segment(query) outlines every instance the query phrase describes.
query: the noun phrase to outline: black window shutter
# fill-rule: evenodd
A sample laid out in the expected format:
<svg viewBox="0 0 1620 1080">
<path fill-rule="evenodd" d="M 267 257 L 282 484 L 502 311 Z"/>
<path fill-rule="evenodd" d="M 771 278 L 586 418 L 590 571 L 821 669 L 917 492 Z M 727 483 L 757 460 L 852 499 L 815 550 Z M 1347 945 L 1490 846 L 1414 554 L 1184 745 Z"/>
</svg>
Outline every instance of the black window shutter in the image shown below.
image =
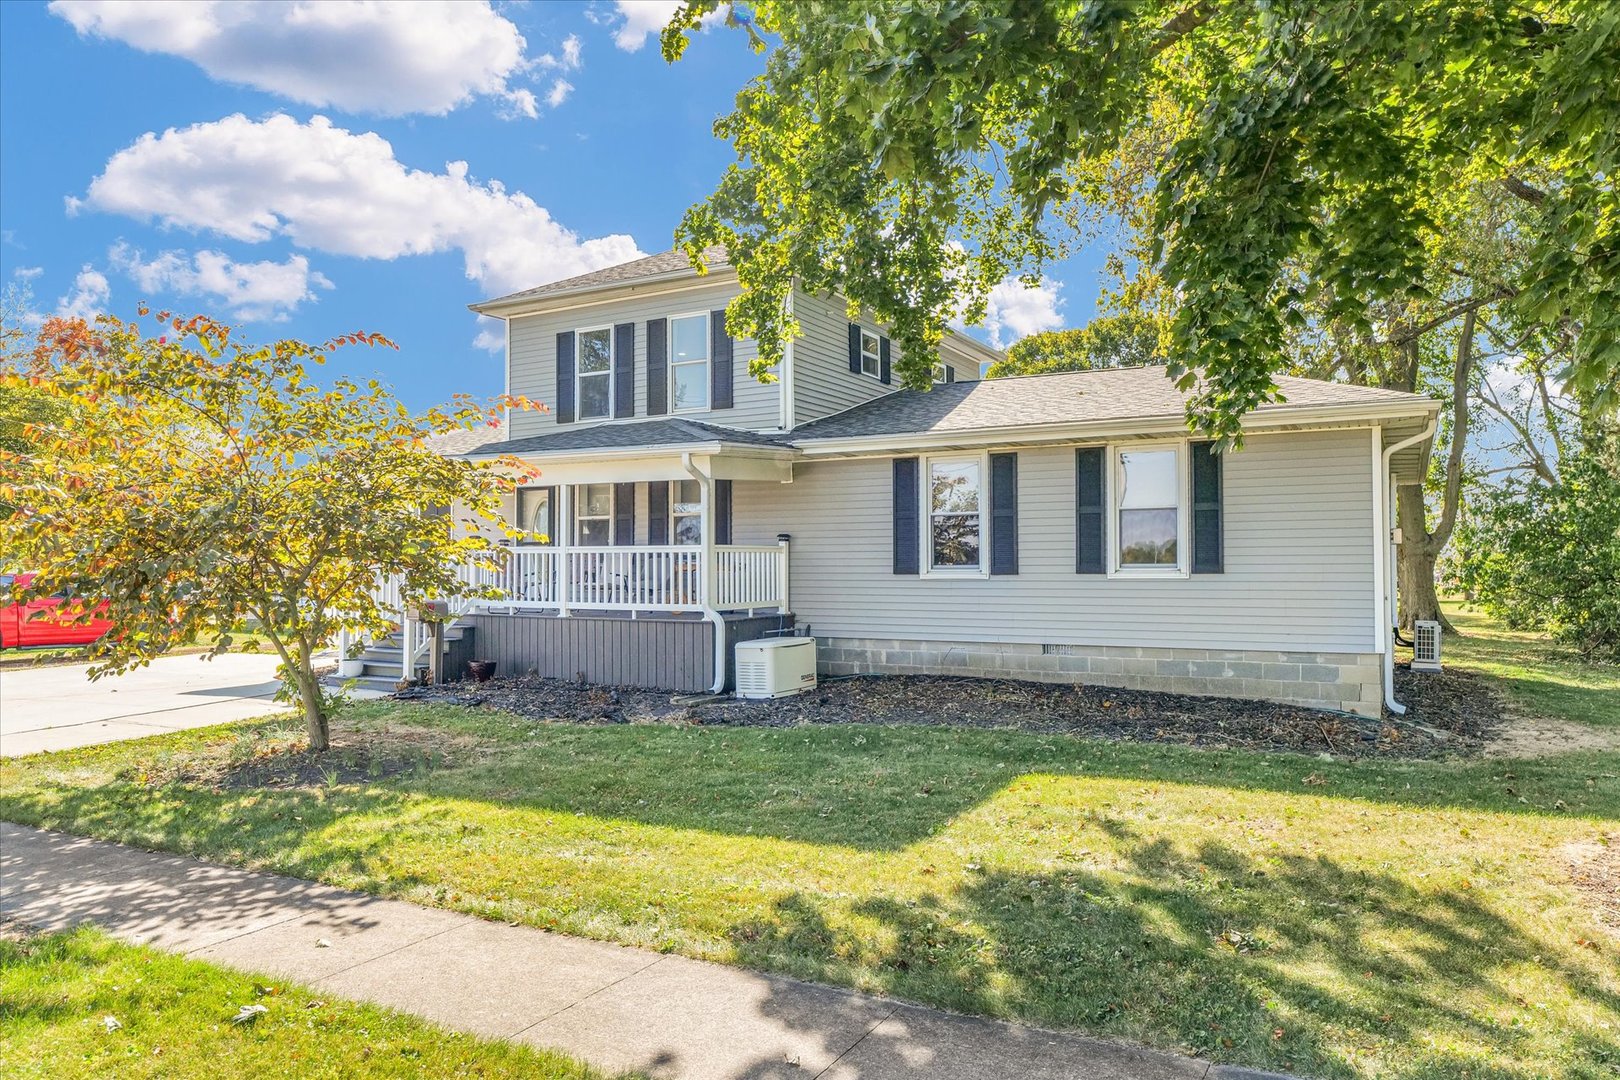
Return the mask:
<svg viewBox="0 0 1620 1080">
<path fill-rule="evenodd" d="M 648 321 L 646 325 L 647 351 L 646 369 L 647 389 L 647 411 L 649 415 L 661 415 L 667 413 L 668 367 L 668 320 L 661 318 Z"/>
<path fill-rule="evenodd" d="M 990 455 L 990 574 L 995 575 L 1016 575 L 1018 571 L 1017 453 L 1000 453 Z"/>
<path fill-rule="evenodd" d="M 955 371 L 953 366 L 949 365 L 944 365 L 944 383 L 953 383 L 955 380 Z"/>
<path fill-rule="evenodd" d="M 1102 447 L 1085 447 L 1076 450 L 1076 572 L 1083 574 L 1102 574 L 1106 572 L 1106 494 L 1105 471 L 1106 449 Z"/>
<path fill-rule="evenodd" d="M 710 408 L 715 409 L 728 409 L 733 407 L 733 342 L 726 329 L 725 310 L 711 311 L 711 391 Z"/>
<path fill-rule="evenodd" d="M 732 540 L 733 489 L 731 480 L 719 479 L 713 481 L 715 509 L 714 542 L 720 545 L 730 544 Z"/>
<path fill-rule="evenodd" d="M 892 512 L 893 530 L 893 573 L 897 575 L 919 575 L 920 521 L 919 460 L 913 457 L 893 459 L 893 503 Z"/>
<path fill-rule="evenodd" d="M 647 541 L 649 545 L 665 545 L 669 543 L 669 523 L 670 483 L 654 481 L 647 484 L 648 506 Z"/>
<path fill-rule="evenodd" d="M 886 337 L 880 337 L 880 381 L 886 385 L 891 384 L 891 349 L 890 340 Z"/>
<path fill-rule="evenodd" d="M 557 423 L 572 423 L 575 418 L 575 334 L 571 331 L 556 334 L 556 400 L 554 406 L 554 415 Z"/>
<path fill-rule="evenodd" d="M 635 324 L 630 322 L 616 325 L 614 329 L 614 417 L 619 418 L 633 417 L 635 413 L 634 389 L 635 381 Z"/>
<path fill-rule="evenodd" d="M 631 482 L 614 484 L 613 544 L 617 546 L 634 546 L 636 518 L 635 511 L 636 483 Z"/>
<path fill-rule="evenodd" d="M 848 328 L 849 336 L 849 369 L 851 373 L 858 375 L 862 373 L 862 332 L 859 324 L 850 323 Z"/>
<path fill-rule="evenodd" d="M 1192 573 L 1223 573 L 1224 566 L 1222 476 L 1222 458 L 1215 450 L 1214 442 L 1199 442 L 1191 445 L 1193 502 L 1192 531 Z"/>
</svg>

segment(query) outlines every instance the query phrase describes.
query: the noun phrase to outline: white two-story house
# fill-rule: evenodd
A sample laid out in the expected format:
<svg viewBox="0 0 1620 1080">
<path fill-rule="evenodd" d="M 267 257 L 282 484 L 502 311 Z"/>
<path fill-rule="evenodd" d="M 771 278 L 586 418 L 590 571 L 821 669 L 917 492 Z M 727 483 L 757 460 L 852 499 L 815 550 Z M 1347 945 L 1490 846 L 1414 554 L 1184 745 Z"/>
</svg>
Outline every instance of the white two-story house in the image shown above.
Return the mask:
<svg viewBox="0 0 1620 1080">
<path fill-rule="evenodd" d="M 1186 428 L 1183 397 L 1157 367 L 982 380 L 979 373 L 1000 355 L 964 334 L 948 334 L 931 391 L 900 390 L 890 373 L 898 354 L 876 322 L 849 320 L 843 299 L 794 293 L 791 303 L 802 330 L 766 383 L 748 373 L 755 343 L 728 335 L 723 312 L 739 284 L 718 249 L 701 275 L 675 251 L 473 305 L 507 325 L 507 389 L 545 404 L 546 412 L 514 412 L 496 438 L 481 432 L 445 449 L 473 457 L 517 456 L 540 471 L 512 500 L 513 520 L 546 540 L 512 549 L 501 583 L 507 599 L 468 616 L 478 654 L 510 671 L 691 691 L 724 687 L 730 642 L 797 625 L 817 637 L 822 671 L 1004 676 L 1291 701 L 1375 713 L 1387 697 L 1393 581 L 1388 518 L 1394 484 L 1420 481 L 1439 406 L 1421 395 L 1282 377 L 1285 399 L 1248 416 L 1243 450 L 1222 455 Z"/>
</svg>

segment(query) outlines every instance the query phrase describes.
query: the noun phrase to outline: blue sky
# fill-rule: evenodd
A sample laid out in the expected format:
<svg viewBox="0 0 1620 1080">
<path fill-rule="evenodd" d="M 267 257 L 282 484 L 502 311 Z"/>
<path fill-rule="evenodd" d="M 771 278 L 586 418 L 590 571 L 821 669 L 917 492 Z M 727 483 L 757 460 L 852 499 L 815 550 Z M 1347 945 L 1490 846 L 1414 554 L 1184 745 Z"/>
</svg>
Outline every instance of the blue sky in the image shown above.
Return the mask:
<svg viewBox="0 0 1620 1080">
<path fill-rule="evenodd" d="M 502 389 L 502 358 L 467 303 L 667 248 L 684 208 L 706 195 L 733 155 L 710 129 L 760 63 L 739 31 L 711 28 L 674 67 L 661 60 L 655 32 L 674 0 L 426 5 L 361 10 L 337 4 L 196 4 L 126 8 L 87 0 L 0 4 L 0 279 L 30 287 L 36 313 L 108 311 L 129 318 L 139 300 L 231 319 L 257 340 L 289 335 L 317 341 L 351 330 L 379 331 L 398 341 L 401 350 L 342 353 L 334 367 L 358 374 L 380 373 L 414 407 L 436 403 L 459 391 L 488 396 Z M 1006 286 L 994 306 L 1003 343 L 1035 329 L 1086 322 L 1097 290 L 1097 252 L 1052 267 L 1051 284 L 1037 294 Z"/>
</svg>

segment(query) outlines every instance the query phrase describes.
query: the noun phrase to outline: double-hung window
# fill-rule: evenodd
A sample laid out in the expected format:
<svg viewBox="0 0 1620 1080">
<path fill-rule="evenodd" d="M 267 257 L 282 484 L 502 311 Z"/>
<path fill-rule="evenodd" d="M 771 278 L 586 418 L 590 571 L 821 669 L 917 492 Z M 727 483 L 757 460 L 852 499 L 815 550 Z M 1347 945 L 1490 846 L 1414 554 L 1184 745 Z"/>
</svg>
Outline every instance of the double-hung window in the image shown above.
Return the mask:
<svg viewBox="0 0 1620 1080">
<path fill-rule="evenodd" d="M 1182 445 L 1159 445 L 1138 448 L 1115 447 L 1113 456 L 1114 546 L 1114 567 L 1118 573 L 1179 573 L 1184 570 L 1186 546 L 1185 486 Z"/>
<path fill-rule="evenodd" d="M 881 345 L 879 335 L 862 329 L 861 334 L 861 370 L 863 374 L 881 379 Z"/>
<path fill-rule="evenodd" d="M 680 480 L 671 483 L 671 523 L 670 536 L 673 544 L 681 546 L 694 546 L 702 543 L 702 517 L 701 489 L 698 480 Z"/>
<path fill-rule="evenodd" d="M 672 352 L 670 368 L 671 397 L 674 412 L 707 411 L 710 403 L 710 330 L 708 313 L 695 314 L 671 319 L 671 338 Z"/>
<path fill-rule="evenodd" d="M 923 497 L 927 516 L 925 557 L 929 573 L 979 575 L 985 571 L 982 554 L 984 529 L 984 460 L 976 455 L 968 457 L 932 457 L 927 459 Z"/>
<path fill-rule="evenodd" d="M 605 418 L 611 415 L 613 404 L 613 332 L 611 327 L 599 328 L 577 332 L 576 381 L 577 415 L 579 419 Z"/>
<path fill-rule="evenodd" d="M 583 547 L 604 547 L 612 544 L 612 529 L 614 505 L 614 490 L 612 484 L 589 484 L 578 487 L 578 502 L 576 514 L 576 543 Z"/>
</svg>

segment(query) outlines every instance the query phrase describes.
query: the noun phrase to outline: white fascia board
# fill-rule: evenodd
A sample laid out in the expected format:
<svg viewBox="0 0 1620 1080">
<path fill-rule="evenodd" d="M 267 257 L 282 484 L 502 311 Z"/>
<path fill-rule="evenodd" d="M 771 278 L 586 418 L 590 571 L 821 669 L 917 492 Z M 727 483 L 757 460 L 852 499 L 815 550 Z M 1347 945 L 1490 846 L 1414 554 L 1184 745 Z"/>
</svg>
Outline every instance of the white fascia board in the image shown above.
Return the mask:
<svg viewBox="0 0 1620 1080">
<path fill-rule="evenodd" d="M 840 456 L 972 446 L 1014 446 L 1024 444 L 1100 442 L 1112 439 L 1187 436 L 1184 419 L 1178 415 L 1118 419 L 1104 422 L 1034 424 L 940 432 L 902 433 L 852 438 L 801 439 L 795 443 L 805 457 Z M 1423 418 L 1440 407 L 1438 402 L 1393 407 L 1386 403 L 1358 406 L 1278 406 L 1261 415 L 1251 414 L 1243 426 L 1246 434 L 1260 434 L 1273 430 L 1357 425 L 1403 418 Z"/>
<path fill-rule="evenodd" d="M 736 273 L 729 267 L 714 268 L 702 276 L 689 269 L 625 281 L 598 283 L 532 297 L 480 302 L 468 305 L 469 309 L 480 314 L 504 318 L 510 318 L 549 313 L 605 303 L 613 303 L 651 293 L 675 292 L 737 283 Z"/>
</svg>

